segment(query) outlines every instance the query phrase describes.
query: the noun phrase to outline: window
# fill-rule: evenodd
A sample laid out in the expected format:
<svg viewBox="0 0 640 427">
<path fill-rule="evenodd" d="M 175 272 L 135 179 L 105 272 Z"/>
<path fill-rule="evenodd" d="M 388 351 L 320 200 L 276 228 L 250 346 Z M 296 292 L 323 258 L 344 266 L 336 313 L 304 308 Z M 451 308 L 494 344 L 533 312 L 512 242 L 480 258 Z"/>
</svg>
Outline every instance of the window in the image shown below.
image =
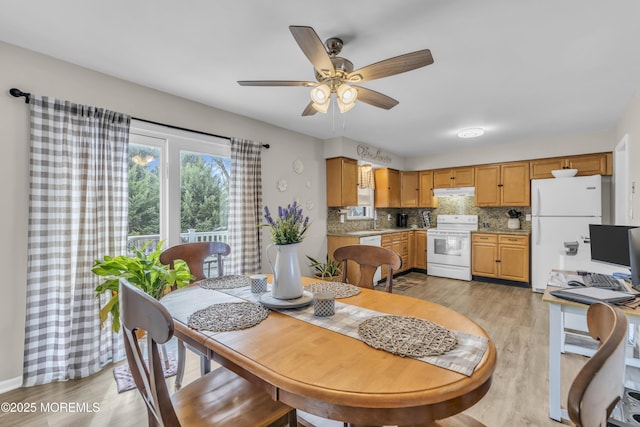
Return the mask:
<svg viewBox="0 0 640 427">
<path fill-rule="evenodd" d="M 358 206 L 351 206 L 347 207 L 347 219 L 351 220 L 374 219 L 374 190 L 367 188 L 366 189 L 358 188 Z"/>
<path fill-rule="evenodd" d="M 166 240 L 166 246 L 195 241 L 227 241 L 228 203 L 230 152 L 228 143 L 225 139 L 134 121 L 131 128 L 129 150 L 129 246 L 141 247 L 145 242 L 152 241 L 148 249 L 154 249 L 157 241 Z"/>
</svg>

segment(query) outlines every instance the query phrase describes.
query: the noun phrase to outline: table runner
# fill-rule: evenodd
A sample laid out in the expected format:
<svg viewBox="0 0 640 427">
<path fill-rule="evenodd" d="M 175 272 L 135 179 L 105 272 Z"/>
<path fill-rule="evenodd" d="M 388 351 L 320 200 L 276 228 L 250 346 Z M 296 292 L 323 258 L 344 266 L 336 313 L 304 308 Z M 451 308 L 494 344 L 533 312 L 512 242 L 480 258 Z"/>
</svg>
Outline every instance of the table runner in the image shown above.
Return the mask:
<svg viewBox="0 0 640 427">
<path fill-rule="evenodd" d="M 359 324 L 369 318 L 388 314 L 353 305 L 346 304 L 336 301 L 335 306 L 335 314 L 330 317 L 319 317 L 314 315 L 313 307 L 309 306 L 296 309 L 276 310 L 281 313 L 315 325 L 362 341 L 358 331 Z M 412 358 L 466 375 L 470 376 L 482 358 L 488 346 L 488 339 L 459 331 L 452 331 L 457 337 L 458 345 L 452 350 L 442 355 Z M 216 291 L 250 301 L 258 302 L 260 294 L 253 294 L 249 288 L 236 288 Z"/>
</svg>

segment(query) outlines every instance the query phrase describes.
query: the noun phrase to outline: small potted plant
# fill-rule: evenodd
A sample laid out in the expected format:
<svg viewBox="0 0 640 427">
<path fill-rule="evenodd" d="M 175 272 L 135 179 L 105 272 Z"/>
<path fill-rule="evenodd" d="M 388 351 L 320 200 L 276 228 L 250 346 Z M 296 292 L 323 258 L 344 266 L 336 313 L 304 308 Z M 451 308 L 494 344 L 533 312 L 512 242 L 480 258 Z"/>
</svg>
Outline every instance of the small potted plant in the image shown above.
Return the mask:
<svg viewBox="0 0 640 427">
<path fill-rule="evenodd" d="M 120 278 L 125 278 L 130 283 L 153 297 L 158 299 L 171 291 L 174 285 L 178 288 L 188 285 L 193 278 L 185 261 L 175 260 L 173 270 L 159 261 L 163 243 L 161 240 L 153 252 L 146 254 L 145 249 L 152 242 L 148 242 L 141 248 L 135 250 L 135 256 L 131 257 L 122 255 L 114 257 L 106 256 L 102 259 L 95 261 L 92 272 L 98 276 L 105 277 L 105 281 L 95 288 L 96 298 L 110 290 L 112 296 L 106 304 L 101 308 L 99 313 L 102 327 L 110 312 L 112 316 L 112 329 L 117 333 L 120 329 L 120 316 L 118 295 Z"/>
<path fill-rule="evenodd" d="M 332 281 L 337 282 L 341 281 L 342 276 L 341 263 L 329 258 L 327 253 L 325 262 L 320 262 L 311 257 L 307 255 L 308 260 L 310 261 L 309 266 L 313 268 L 315 272 L 315 277 L 322 280 Z"/>
</svg>

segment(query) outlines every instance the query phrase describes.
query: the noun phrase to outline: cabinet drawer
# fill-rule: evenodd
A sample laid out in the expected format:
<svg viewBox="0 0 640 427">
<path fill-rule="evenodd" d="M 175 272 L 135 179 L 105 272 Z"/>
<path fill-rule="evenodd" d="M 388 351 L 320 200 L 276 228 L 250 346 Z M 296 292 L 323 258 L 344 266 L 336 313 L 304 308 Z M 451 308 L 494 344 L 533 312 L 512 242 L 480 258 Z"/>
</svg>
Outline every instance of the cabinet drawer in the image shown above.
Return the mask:
<svg viewBox="0 0 640 427">
<path fill-rule="evenodd" d="M 473 234 L 472 235 L 472 242 L 477 242 L 494 243 L 498 243 L 498 235 L 494 234 L 481 234 L 475 233 Z"/>
<path fill-rule="evenodd" d="M 528 244 L 528 236 L 520 235 L 500 235 L 499 238 L 499 243 L 502 244 L 519 245 L 523 246 L 527 246 Z"/>
</svg>

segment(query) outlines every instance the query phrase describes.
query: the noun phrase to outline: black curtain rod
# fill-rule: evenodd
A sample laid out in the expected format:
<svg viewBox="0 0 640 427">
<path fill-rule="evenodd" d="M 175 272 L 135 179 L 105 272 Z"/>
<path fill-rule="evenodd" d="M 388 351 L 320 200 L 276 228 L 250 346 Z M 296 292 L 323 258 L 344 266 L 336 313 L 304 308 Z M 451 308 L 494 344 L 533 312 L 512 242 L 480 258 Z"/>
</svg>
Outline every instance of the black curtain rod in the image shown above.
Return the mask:
<svg viewBox="0 0 640 427">
<path fill-rule="evenodd" d="M 195 130 L 177 126 L 162 123 L 140 118 L 132 117 L 135 121 L 136 120 L 156 125 L 164 126 L 173 129 L 191 132 L 204 135 L 230 140 L 232 138 L 225 136 L 223 136 L 202 131 Z M 12 96 L 17 97 L 25 97 L 25 103 L 29 103 L 31 94 L 22 91 L 16 88 L 11 88 L 9 92 Z M 262 144 L 262 147 L 269 149 L 271 145 L 267 144 Z"/>
</svg>

